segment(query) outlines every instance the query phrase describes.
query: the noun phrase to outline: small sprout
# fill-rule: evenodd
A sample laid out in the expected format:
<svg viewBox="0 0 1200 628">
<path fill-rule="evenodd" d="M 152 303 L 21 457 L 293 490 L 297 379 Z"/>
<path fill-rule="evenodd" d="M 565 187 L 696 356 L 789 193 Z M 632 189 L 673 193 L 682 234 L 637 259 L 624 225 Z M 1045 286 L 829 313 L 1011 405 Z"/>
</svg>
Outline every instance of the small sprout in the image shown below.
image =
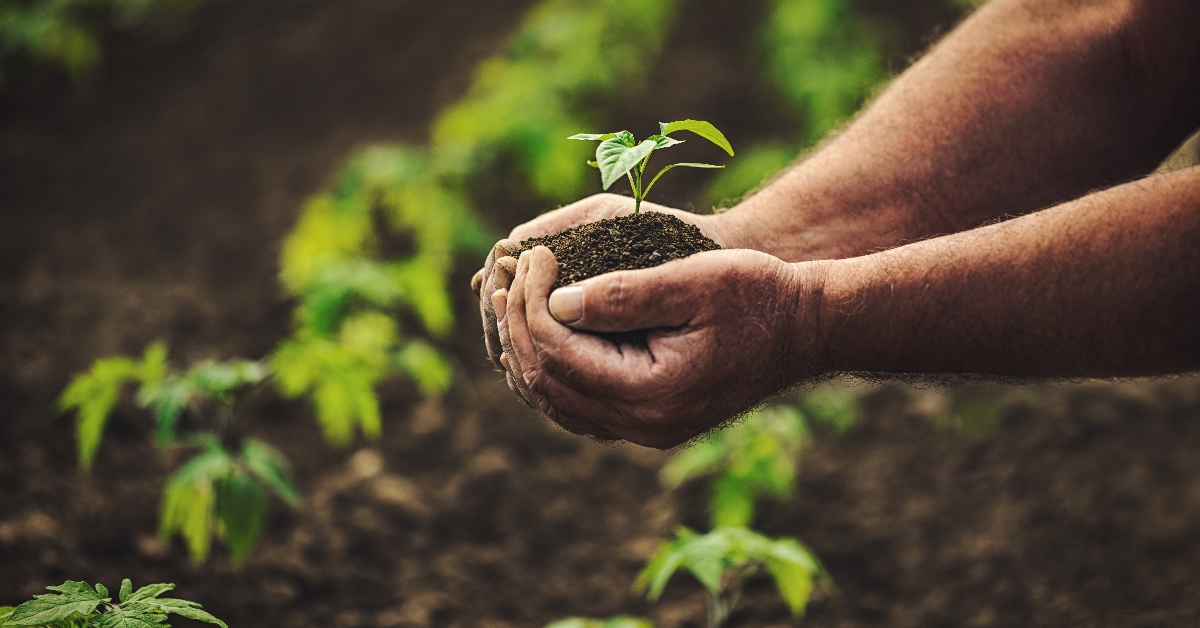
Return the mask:
<svg viewBox="0 0 1200 628">
<path fill-rule="evenodd" d="M 813 554 L 795 539 L 789 538 L 772 539 L 744 528 L 726 527 L 701 535 L 686 528 L 680 528 L 675 539 L 663 542 L 639 575 L 634 586 L 636 591 L 645 592 L 651 601 L 657 601 L 672 575 L 681 569 L 687 569 L 710 593 L 709 628 L 723 628 L 747 580 L 765 570 L 774 581 L 781 596 L 795 617 L 803 615 L 815 584 L 830 594 L 835 590 L 831 580 Z"/>
<path fill-rule="evenodd" d="M 652 623 L 646 620 L 627 616 L 619 616 L 607 619 L 571 618 L 555 621 L 544 628 L 654 628 Z"/>
<path fill-rule="evenodd" d="M 640 212 L 640 205 L 654 184 L 664 173 L 676 167 L 711 168 L 725 168 L 721 165 L 688 162 L 671 164 L 664 167 L 643 188 L 643 177 L 650 157 L 655 150 L 667 148 L 684 142 L 668 136 L 676 131 L 690 131 L 715 144 L 733 157 L 734 152 L 729 142 L 721 132 L 708 122 L 691 119 L 660 124 L 660 134 L 653 135 L 639 143 L 629 131 L 603 134 L 576 134 L 567 139 L 601 142 L 596 151 L 596 160 L 587 163 L 599 169 L 604 190 L 608 190 L 615 181 L 624 176 L 628 179 L 635 199 L 635 215 Z"/>
<path fill-rule="evenodd" d="M 72 581 L 46 588 L 56 593 L 37 595 L 31 600 L 17 606 L 0 608 L 0 626 L 33 626 L 55 628 L 116 628 L 166 626 L 167 614 L 173 614 L 190 619 L 228 628 L 226 624 L 202 609 L 200 604 L 186 600 L 171 598 L 158 598 L 164 593 L 175 588 L 175 584 L 152 584 L 134 591 L 130 579 L 124 579 L 120 587 L 118 601 L 114 603 L 106 587 L 99 583 L 90 588 L 86 582 Z"/>
</svg>

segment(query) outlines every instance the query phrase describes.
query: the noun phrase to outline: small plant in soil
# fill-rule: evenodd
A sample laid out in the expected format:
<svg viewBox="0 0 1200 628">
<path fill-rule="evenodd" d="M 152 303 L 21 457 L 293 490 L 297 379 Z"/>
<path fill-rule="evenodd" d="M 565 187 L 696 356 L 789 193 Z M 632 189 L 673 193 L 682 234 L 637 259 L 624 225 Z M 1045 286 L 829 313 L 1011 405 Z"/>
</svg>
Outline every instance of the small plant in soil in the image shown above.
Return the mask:
<svg viewBox="0 0 1200 628">
<path fill-rule="evenodd" d="M 66 581 L 62 585 L 46 587 L 55 593 L 36 595 L 34 599 L 13 607 L 0 607 L 0 626 L 34 626 L 48 628 L 169 628 L 166 617 L 171 614 L 228 628 L 226 624 L 202 609 L 200 604 L 182 599 L 158 597 L 174 588 L 175 584 L 151 584 L 134 591 L 130 579 L 124 579 L 118 593 L 118 601 L 114 603 L 106 587 L 100 583 L 91 588 L 85 581 Z"/>
<path fill-rule="evenodd" d="M 672 575 L 681 569 L 688 570 L 710 593 L 709 628 L 724 628 L 747 580 L 765 571 L 773 579 L 780 594 L 794 616 L 803 615 L 815 586 L 828 593 L 834 592 L 833 583 L 813 554 L 795 539 L 789 538 L 772 539 L 744 528 L 724 527 L 702 535 L 681 527 L 675 539 L 663 543 L 648 562 L 635 583 L 635 590 L 645 592 L 651 601 L 657 601 Z"/>
<path fill-rule="evenodd" d="M 725 136 L 709 122 L 695 120 L 660 123 L 660 132 L 640 142 L 628 131 L 603 134 L 577 134 L 568 139 L 600 141 L 595 160 L 589 163 L 600 170 L 603 186 L 606 190 L 623 175 L 629 181 L 635 201 L 635 214 L 583 225 L 555 234 L 523 241 L 521 252 L 539 245 L 547 246 L 554 254 L 559 264 L 559 274 L 555 287 L 559 287 L 611 271 L 648 268 L 700 252 L 719 249 L 720 245 L 702 234 L 697 227 L 668 214 L 657 212 L 640 213 L 640 205 L 653 186 L 664 173 L 676 167 L 724 168 L 718 165 L 685 162 L 666 165 L 647 183 L 645 174 L 650 158 L 655 151 L 683 143 L 669 135 L 687 130 L 717 145 L 732 156 L 733 150 Z"/>
<path fill-rule="evenodd" d="M 206 560 L 213 537 L 224 537 L 235 565 L 243 564 L 262 532 L 272 493 L 292 507 L 300 507 L 301 499 L 289 480 L 289 466 L 283 455 L 268 444 L 252 438 L 237 439 L 231 432 L 237 395 L 262 383 L 272 374 L 266 363 L 246 360 L 198 362 L 182 372 L 170 370 L 165 345 L 154 342 L 139 361 L 125 356 L 98 359 L 90 370 L 77 376 L 59 398 L 62 411 L 76 410 L 80 463 L 89 469 L 99 447 L 103 430 L 127 383 L 138 383 L 137 404 L 152 411 L 157 443 L 162 448 L 181 447 L 199 449 L 199 453 L 182 465 L 166 483 L 161 509 L 160 536 L 165 540 L 179 532 L 196 562 Z M 186 416 L 190 430 L 184 437 L 177 434 L 180 423 Z"/>
<path fill-rule="evenodd" d="M 640 212 L 640 205 L 659 178 L 668 171 L 676 167 L 711 168 L 724 168 L 724 166 L 701 163 L 685 162 L 670 164 L 663 168 L 644 186 L 644 174 L 651 156 L 657 150 L 677 145 L 684 141 L 670 137 L 671 132 L 690 131 L 715 144 L 732 156 L 734 152 L 729 142 L 721 132 L 709 122 L 689 119 L 667 123 L 660 123 L 660 133 L 651 136 L 639 143 L 630 131 L 602 134 L 576 134 L 567 139 L 601 142 L 596 151 L 596 160 L 587 163 L 600 170 L 604 191 L 624 175 L 629 180 L 635 201 L 635 216 Z"/>
</svg>

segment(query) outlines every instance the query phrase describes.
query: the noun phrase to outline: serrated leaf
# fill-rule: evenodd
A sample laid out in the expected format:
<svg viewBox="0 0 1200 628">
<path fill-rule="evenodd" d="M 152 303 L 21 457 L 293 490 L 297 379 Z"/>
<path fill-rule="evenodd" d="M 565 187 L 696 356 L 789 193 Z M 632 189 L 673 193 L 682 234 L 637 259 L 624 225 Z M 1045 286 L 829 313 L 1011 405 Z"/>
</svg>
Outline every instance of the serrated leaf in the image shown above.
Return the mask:
<svg viewBox="0 0 1200 628">
<path fill-rule="evenodd" d="M 596 134 L 580 133 L 569 137 L 567 139 L 575 140 L 594 141 L 604 141 L 616 137 L 616 133 Z"/>
<path fill-rule="evenodd" d="M 232 458 L 220 445 L 213 445 L 181 467 L 165 486 L 160 519 L 160 536 L 165 539 L 177 532 L 183 536 L 193 560 L 199 564 L 207 558 L 216 524 L 216 484 L 224 479 L 235 470 Z"/>
<path fill-rule="evenodd" d="M 109 593 L 106 587 L 102 583 L 98 583 L 94 585 L 94 589 L 98 595 L 104 597 L 108 597 Z"/>
<path fill-rule="evenodd" d="M 9 606 L 0 606 L 0 626 L 4 625 L 5 621 L 12 613 L 15 609 L 15 607 Z"/>
<path fill-rule="evenodd" d="M 64 412 L 73 409 L 77 411 L 76 431 L 80 464 L 86 469 L 90 468 L 99 447 L 103 430 L 108 419 L 119 398 L 124 383 L 136 379 L 140 373 L 139 365 L 129 358 L 118 357 L 97 359 L 88 371 L 75 377 L 61 395 L 58 401 L 59 409 Z"/>
<path fill-rule="evenodd" d="M 678 131 L 690 131 L 710 141 L 727 152 L 730 156 L 734 156 L 734 151 L 723 133 L 710 123 L 705 121 L 687 119 L 668 123 L 660 123 L 660 134 L 665 136 Z"/>
<path fill-rule="evenodd" d="M 57 593 L 36 595 L 34 599 L 17 606 L 5 621 L 5 625 L 14 626 L 38 626 L 68 619 L 77 616 L 85 616 L 95 612 L 97 606 L 112 601 L 108 597 L 100 595 L 85 582 L 75 581 L 66 581 L 62 585 L 45 587 Z"/>
<path fill-rule="evenodd" d="M 99 628 L 156 628 L 166 622 L 166 615 L 156 611 L 144 601 L 136 601 L 109 608 L 106 612 L 89 619 L 88 627 Z"/>
<path fill-rule="evenodd" d="M 217 625 L 223 628 L 228 628 L 225 622 L 202 610 L 200 604 L 190 601 L 172 598 L 152 600 L 154 608 L 160 612 L 179 615 L 186 618 Z"/>
<path fill-rule="evenodd" d="M 128 601 L 136 601 L 156 598 L 166 592 L 175 589 L 174 583 L 158 583 L 144 586 L 132 593 Z"/>
<path fill-rule="evenodd" d="M 646 140 L 641 143 L 630 147 L 619 137 L 602 142 L 598 148 L 596 155 L 602 177 L 602 186 L 605 191 L 617 180 L 624 176 L 657 148 L 657 144 L 652 140 Z"/>
<path fill-rule="evenodd" d="M 241 453 L 241 460 L 253 477 L 293 508 L 299 508 L 302 504 L 302 499 L 297 491 L 288 479 L 290 466 L 282 453 L 269 445 L 256 439 L 249 438 L 244 441 Z"/>
<path fill-rule="evenodd" d="M 261 534 L 265 522 L 268 503 L 268 496 L 261 486 L 250 477 L 241 473 L 234 473 L 218 485 L 217 498 L 218 516 L 223 526 L 224 533 L 230 549 L 231 560 L 236 567 L 243 565 Z"/>
</svg>

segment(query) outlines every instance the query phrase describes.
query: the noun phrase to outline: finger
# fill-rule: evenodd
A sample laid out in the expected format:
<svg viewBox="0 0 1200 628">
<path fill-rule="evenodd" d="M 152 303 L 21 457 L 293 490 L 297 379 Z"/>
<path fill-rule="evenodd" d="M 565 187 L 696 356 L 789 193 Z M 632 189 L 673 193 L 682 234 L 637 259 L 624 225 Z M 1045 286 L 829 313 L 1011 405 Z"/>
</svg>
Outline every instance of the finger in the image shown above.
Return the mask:
<svg viewBox="0 0 1200 628">
<path fill-rule="evenodd" d="M 498 322 L 503 320 L 506 315 L 508 290 L 502 288 L 494 291 L 490 298 L 495 315 Z"/>
<path fill-rule="evenodd" d="M 505 289 L 509 288 L 516 271 L 517 263 L 517 258 L 510 256 L 507 256 L 497 259 L 493 269 L 495 287 Z"/>
<path fill-rule="evenodd" d="M 478 297 L 480 296 L 484 278 L 486 274 L 484 269 L 480 268 L 471 278 L 470 286 L 473 293 Z"/>
<path fill-rule="evenodd" d="M 529 270 L 523 288 L 525 326 L 539 360 L 539 367 L 549 375 L 587 397 L 606 400 L 609 406 L 623 409 L 636 404 L 655 401 L 656 361 L 652 354 L 643 350 L 624 350 L 608 340 L 590 333 L 579 332 L 558 322 L 550 313 L 547 305 L 549 289 L 554 280 L 548 272 L 539 270 L 542 265 L 554 264 L 549 251 L 535 250 L 524 255 L 529 257 Z M 530 386 L 537 394 L 544 394 L 535 382 Z M 603 422 L 603 426 L 613 429 L 614 423 Z"/>
<path fill-rule="evenodd" d="M 531 341 L 526 324 L 525 301 L 526 284 L 531 280 L 529 260 L 539 255 L 531 252 L 522 255 L 518 262 L 518 268 L 512 286 L 507 294 L 505 317 L 503 321 L 505 350 L 509 354 L 510 365 L 514 366 L 513 373 L 519 387 L 530 393 L 531 399 L 544 413 L 542 401 L 529 387 L 540 369 L 538 351 Z M 558 265 L 552 263 L 550 269 L 540 265 L 534 269 L 539 273 L 551 275 L 550 284 L 555 280 Z M 545 247 L 535 247 L 532 251 L 542 252 L 553 257 Z M 531 278 L 540 285 L 547 280 L 540 275 Z M 549 284 L 543 288 L 548 292 Z"/>
<path fill-rule="evenodd" d="M 618 332 L 684 326 L 696 316 L 705 303 L 706 293 L 720 289 L 719 270 L 703 253 L 648 269 L 610 272 L 557 289 L 549 296 L 548 309 L 556 320 L 577 330 L 604 332 Z"/>
</svg>

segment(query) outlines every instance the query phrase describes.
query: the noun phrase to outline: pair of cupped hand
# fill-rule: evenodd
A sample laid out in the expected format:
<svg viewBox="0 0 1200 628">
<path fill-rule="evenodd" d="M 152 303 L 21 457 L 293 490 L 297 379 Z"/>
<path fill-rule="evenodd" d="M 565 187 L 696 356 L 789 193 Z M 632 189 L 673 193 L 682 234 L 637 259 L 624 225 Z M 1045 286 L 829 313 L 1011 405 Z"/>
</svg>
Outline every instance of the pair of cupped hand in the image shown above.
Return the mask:
<svg viewBox="0 0 1200 628">
<path fill-rule="evenodd" d="M 471 283 L 479 295 L 487 350 L 492 361 L 504 370 L 509 387 L 526 402 L 569 431 L 608 441 L 624 440 L 655 448 L 673 447 L 731 419 L 773 393 L 819 371 L 822 352 L 815 322 L 820 291 L 818 274 L 756 250 L 722 223 L 720 216 L 703 216 L 643 203 L 642 211 L 664 211 L 694 225 L 724 248 L 647 269 L 612 272 L 553 290 L 559 266 L 549 248 L 539 246 L 515 258 L 519 241 L 634 211 L 632 199 L 603 193 L 546 214 L 513 230 L 508 239 L 498 242 Z M 648 329 L 646 348 L 618 344 L 591 332 L 624 332 Z"/>
</svg>

